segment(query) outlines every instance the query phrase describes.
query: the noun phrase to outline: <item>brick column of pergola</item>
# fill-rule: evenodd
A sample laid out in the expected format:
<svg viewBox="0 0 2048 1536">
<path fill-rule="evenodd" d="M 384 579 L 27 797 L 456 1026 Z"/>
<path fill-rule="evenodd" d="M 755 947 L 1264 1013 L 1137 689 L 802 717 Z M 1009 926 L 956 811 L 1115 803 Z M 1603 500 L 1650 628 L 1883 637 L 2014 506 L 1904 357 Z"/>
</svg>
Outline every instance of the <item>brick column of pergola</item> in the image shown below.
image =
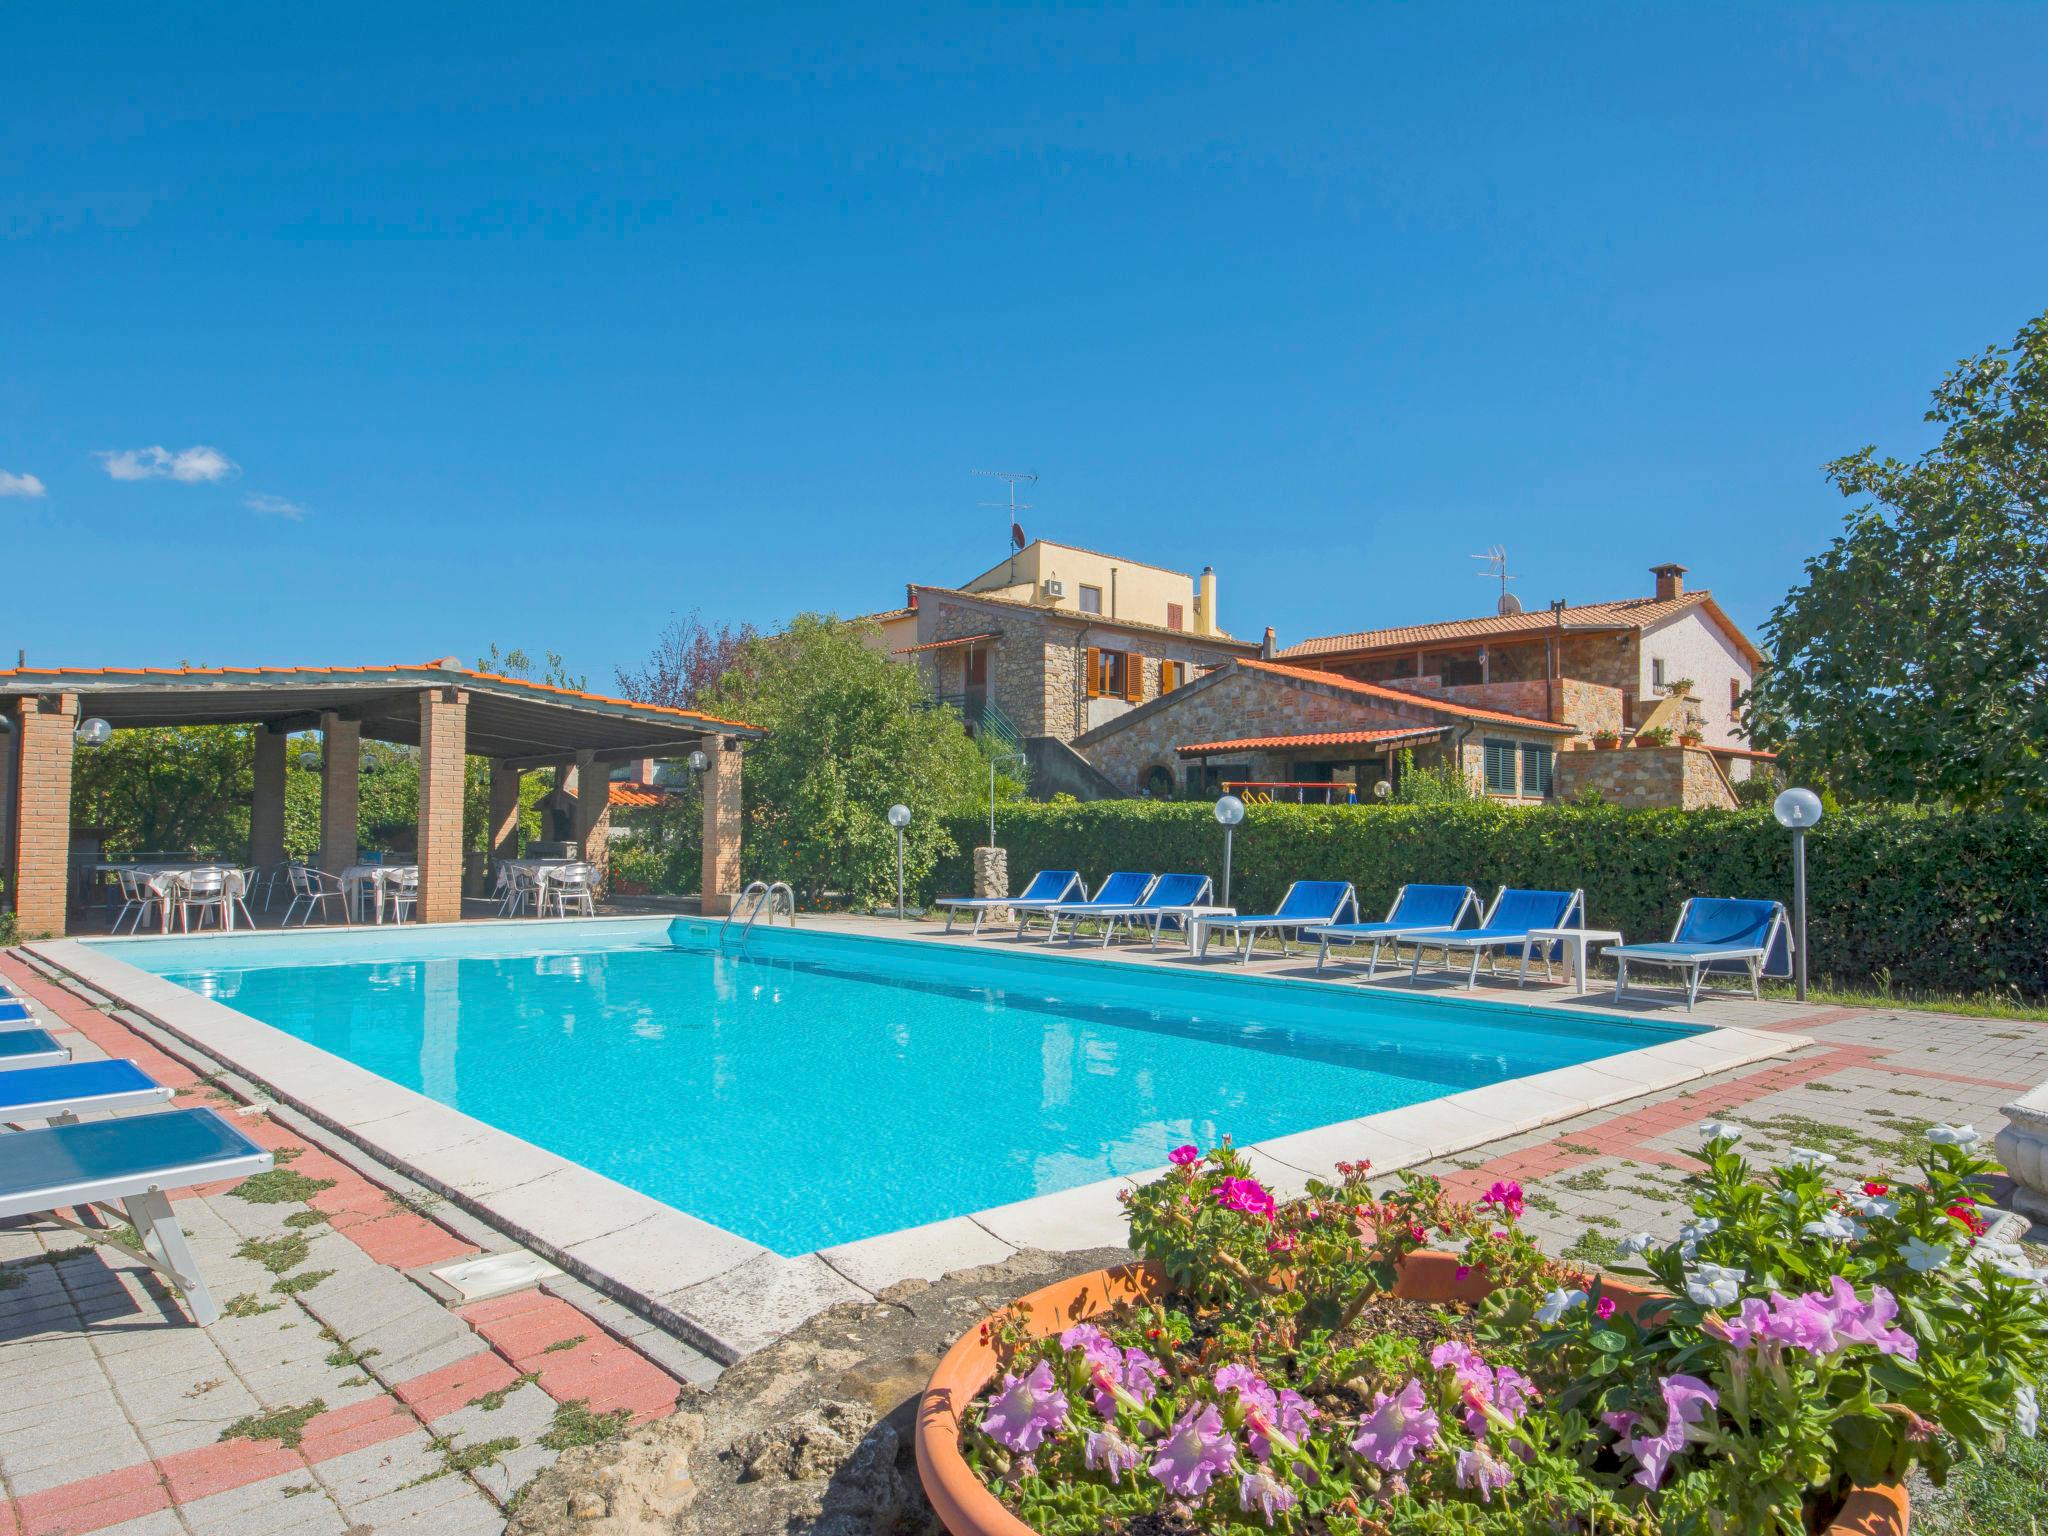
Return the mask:
<svg viewBox="0 0 2048 1536">
<path fill-rule="evenodd" d="M 361 724 L 326 711 L 321 717 L 323 744 L 321 814 L 320 868 L 337 876 L 358 860 L 358 833 Z"/>
<path fill-rule="evenodd" d="M 13 908 L 24 936 L 62 936 L 66 926 L 70 879 L 70 825 L 74 739 L 80 707 L 76 693 L 22 697 L 13 718 L 18 756 L 11 837 Z"/>
<path fill-rule="evenodd" d="M 496 758 L 490 762 L 488 846 L 493 860 L 518 857 L 521 772 Z"/>
<path fill-rule="evenodd" d="M 741 759 L 740 742 L 729 737 L 706 741 L 709 764 L 703 776 L 703 812 L 701 910 L 705 915 L 720 915 L 731 911 L 740 888 L 740 859 L 742 827 Z"/>
<path fill-rule="evenodd" d="M 258 870 L 274 867 L 284 861 L 285 807 L 288 735 L 284 730 L 259 725 L 253 732 L 253 790 L 250 826 L 250 861 Z"/>
<path fill-rule="evenodd" d="M 418 811 L 419 919 L 429 922 L 456 921 L 462 917 L 463 822 L 466 767 L 468 693 L 451 687 L 423 691 L 420 696 L 419 799 Z"/>
<path fill-rule="evenodd" d="M 578 845 L 578 858 L 602 868 L 606 865 L 609 828 L 609 767 L 594 762 L 592 752 L 579 753 L 575 770 L 575 807 L 572 819 L 572 834 Z"/>
</svg>

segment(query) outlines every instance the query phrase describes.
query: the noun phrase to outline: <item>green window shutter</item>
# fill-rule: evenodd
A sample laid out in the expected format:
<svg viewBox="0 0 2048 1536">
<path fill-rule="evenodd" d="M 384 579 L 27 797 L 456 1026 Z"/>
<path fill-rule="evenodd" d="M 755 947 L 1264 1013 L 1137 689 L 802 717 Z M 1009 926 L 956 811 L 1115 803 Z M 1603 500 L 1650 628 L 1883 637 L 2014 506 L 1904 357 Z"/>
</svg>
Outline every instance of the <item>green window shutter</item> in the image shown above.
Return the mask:
<svg viewBox="0 0 2048 1536">
<path fill-rule="evenodd" d="M 1515 795 L 1517 786 L 1515 744 L 1511 742 L 1488 740 L 1483 743 L 1484 761 L 1484 786 L 1487 793 L 1499 795 Z"/>
<path fill-rule="evenodd" d="M 1525 743 L 1521 748 L 1521 769 L 1524 795 L 1547 797 L 1551 795 L 1553 786 L 1554 753 L 1551 746 Z"/>
</svg>

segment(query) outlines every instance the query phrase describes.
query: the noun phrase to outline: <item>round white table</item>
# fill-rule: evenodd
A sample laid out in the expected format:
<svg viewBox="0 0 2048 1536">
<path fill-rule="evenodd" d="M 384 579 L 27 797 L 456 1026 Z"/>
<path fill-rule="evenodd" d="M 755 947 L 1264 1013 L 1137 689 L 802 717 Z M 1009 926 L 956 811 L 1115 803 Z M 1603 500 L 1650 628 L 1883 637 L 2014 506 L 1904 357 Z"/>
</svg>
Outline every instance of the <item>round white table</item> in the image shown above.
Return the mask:
<svg viewBox="0 0 2048 1536">
<path fill-rule="evenodd" d="M 211 861 L 144 862 L 105 861 L 93 865 L 96 872 L 128 874 L 141 880 L 158 903 L 161 916 L 160 931 L 168 934 L 173 902 L 177 901 L 186 877 L 202 873 L 220 873 L 228 883 L 229 900 L 223 903 L 223 927 L 230 930 L 235 926 L 234 897 L 245 895 L 241 869 L 235 865 Z"/>
<path fill-rule="evenodd" d="M 345 905 L 360 916 L 364 886 L 368 886 L 372 897 L 376 924 L 381 924 L 384 915 L 385 887 L 396 877 L 409 874 L 416 882 L 419 872 L 418 864 L 385 864 L 357 864 L 346 867 L 341 875 Z"/>
</svg>

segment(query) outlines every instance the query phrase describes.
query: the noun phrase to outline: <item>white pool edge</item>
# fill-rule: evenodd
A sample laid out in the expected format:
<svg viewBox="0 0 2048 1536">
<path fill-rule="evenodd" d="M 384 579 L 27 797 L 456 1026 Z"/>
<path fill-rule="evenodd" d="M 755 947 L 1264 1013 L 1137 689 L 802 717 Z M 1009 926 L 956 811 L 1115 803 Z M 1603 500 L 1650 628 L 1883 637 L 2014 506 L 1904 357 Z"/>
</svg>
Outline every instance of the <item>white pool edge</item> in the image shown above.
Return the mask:
<svg viewBox="0 0 2048 1536">
<path fill-rule="evenodd" d="M 1128 1237 L 1118 1192 L 1165 1170 L 1148 1170 L 788 1258 L 703 1220 L 77 940 L 24 944 L 25 951 L 260 1086 L 275 1099 L 493 1225 L 569 1272 L 727 1364 L 738 1361 L 838 1302 L 871 1300 L 892 1285 L 1002 1260 L 1022 1247 L 1067 1251 L 1124 1245 Z M 1244 1149 L 1262 1178 L 1284 1197 L 1301 1192 L 1309 1178 L 1335 1179 L 1337 1162 L 1367 1160 L 1383 1174 L 1789 1053 L 1811 1043 L 1795 1035 L 1724 1026 L 1599 1059 L 1251 1144 Z M 650 920 L 640 916 L 572 920 L 574 924 Z"/>
</svg>

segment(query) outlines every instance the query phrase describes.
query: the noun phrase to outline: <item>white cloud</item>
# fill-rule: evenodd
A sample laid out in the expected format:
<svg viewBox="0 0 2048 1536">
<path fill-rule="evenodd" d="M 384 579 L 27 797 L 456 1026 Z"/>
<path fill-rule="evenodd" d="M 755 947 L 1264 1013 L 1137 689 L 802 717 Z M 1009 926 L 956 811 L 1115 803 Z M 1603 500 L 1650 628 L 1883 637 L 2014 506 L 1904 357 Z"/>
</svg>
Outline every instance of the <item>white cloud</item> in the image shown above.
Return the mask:
<svg viewBox="0 0 2048 1536">
<path fill-rule="evenodd" d="M 209 446 L 197 445 L 173 453 L 160 446 L 113 451 L 102 451 L 99 456 L 107 474 L 118 482 L 167 478 L 183 483 L 209 483 L 224 480 L 238 472 L 238 466 L 217 449 Z"/>
<path fill-rule="evenodd" d="M 46 486 L 35 474 L 15 474 L 0 469 L 0 497 L 42 498 L 46 493 Z"/>
<path fill-rule="evenodd" d="M 245 497 L 243 505 L 248 509 L 261 515 L 278 517 L 293 521 L 303 521 L 308 508 L 285 498 L 263 493 L 253 493 Z"/>
</svg>

